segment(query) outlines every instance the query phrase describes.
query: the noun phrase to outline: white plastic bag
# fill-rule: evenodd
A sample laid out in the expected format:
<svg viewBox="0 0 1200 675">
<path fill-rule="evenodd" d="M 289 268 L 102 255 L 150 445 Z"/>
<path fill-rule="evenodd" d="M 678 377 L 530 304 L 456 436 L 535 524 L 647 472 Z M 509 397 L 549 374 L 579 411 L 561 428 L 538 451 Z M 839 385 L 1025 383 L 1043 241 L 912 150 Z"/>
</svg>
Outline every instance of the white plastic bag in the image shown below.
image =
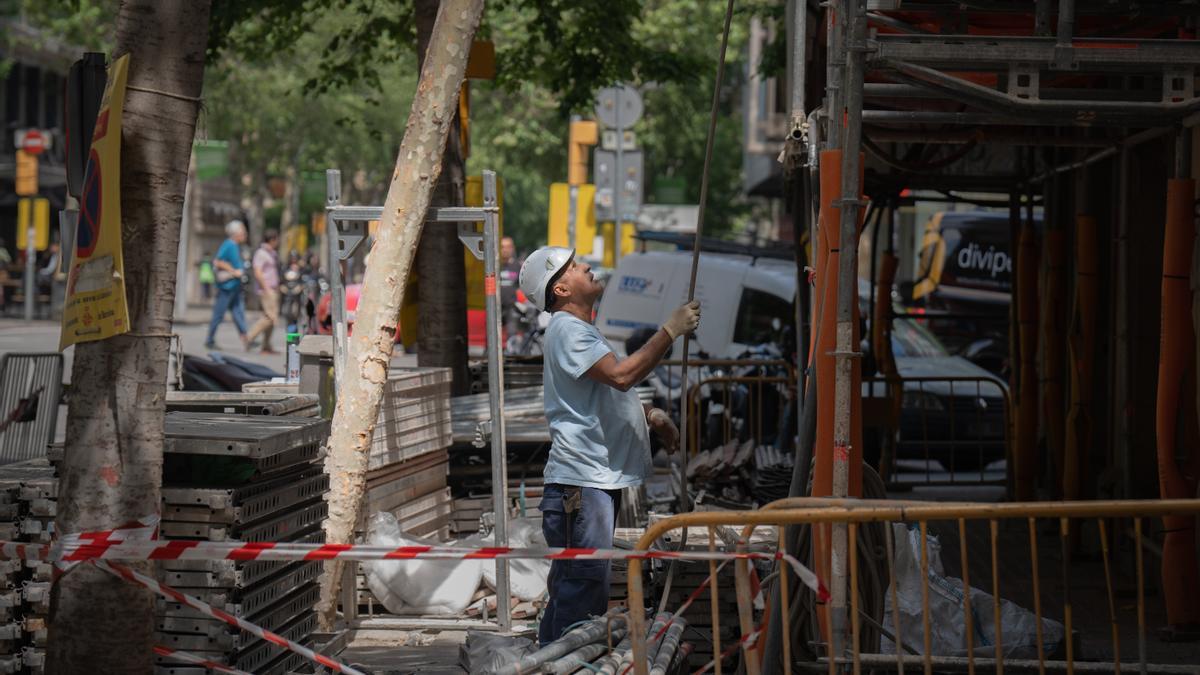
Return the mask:
<svg viewBox="0 0 1200 675">
<path fill-rule="evenodd" d="M 414 560 L 361 562 L 368 587 L 389 612 L 396 614 L 459 614 L 465 609 L 478 588 L 482 575 L 483 561 L 475 560 L 454 561 L 412 559 Z M 434 546 L 443 545 L 438 542 L 408 536 L 403 533 L 395 516 L 387 511 L 371 515 L 368 523 L 366 544 L 392 547 L 430 545 Z"/>
<path fill-rule="evenodd" d="M 929 607 L 932 654 L 946 656 L 965 656 L 967 652 L 963 583 L 960 578 L 946 577 L 940 556 L 940 544 L 935 536 L 927 536 Z M 923 654 L 924 636 L 922 601 L 921 540 L 919 529 L 907 529 L 902 523 L 894 523 L 896 592 L 900 618 L 900 639 L 908 647 Z M 1037 658 L 1036 615 L 1009 601 L 1001 599 L 1001 635 L 1005 657 L 1014 658 Z M 973 586 L 970 590 L 973 640 L 976 655 L 992 656 L 995 649 L 995 629 L 993 596 Z M 1043 617 L 1042 625 L 1044 651 L 1050 654 L 1064 639 L 1064 627 L 1057 622 Z M 890 588 L 885 595 L 884 626 L 889 632 L 895 631 Z M 886 637 L 881 639 L 881 652 L 895 654 L 895 646 Z"/>
<path fill-rule="evenodd" d="M 508 566 L 512 596 L 524 601 L 538 600 L 546 594 L 548 586 L 547 582 L 551 561 L 542 559 L 510 559 Z M 540 520 L 525 518 L 516 518 L 508 522 L 508 545 L 513 548 L 546 548 L 547 544 L 541 529 Z M 482 569 L 483 582 L 494 591 L 496 587 L 496 564 L 489 562 L 485 562 Z M 469 546 L 494 546 L 494 536 L 481 537 L 477 536 L 463 540 L 462 544 Z"/>
</svg>

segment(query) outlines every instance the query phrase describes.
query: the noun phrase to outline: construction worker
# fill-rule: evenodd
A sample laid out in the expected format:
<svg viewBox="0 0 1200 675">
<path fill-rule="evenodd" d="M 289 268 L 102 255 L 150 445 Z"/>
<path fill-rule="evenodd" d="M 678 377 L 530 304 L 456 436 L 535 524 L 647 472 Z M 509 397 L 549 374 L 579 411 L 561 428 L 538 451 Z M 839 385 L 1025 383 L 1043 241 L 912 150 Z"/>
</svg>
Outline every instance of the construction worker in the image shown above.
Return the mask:
<svg viewBox="0 0 1200 675">
<path fill-rule="evenodd" d="M 576 260 L 574 249 L 546 246 L 532 253 L 522 265 L 518 281 L 523 292 L 539 309 L 553 313 L 544 340 L 544 368 L 545 410 L 552 442 L 544 473 L 545 485 L 540 507 L 543 514 L 543 532 L 550 547 L 611 548 L 622 488 L 641 485 L 651 465 L 648 429 L 653 429 L 667 447 L 674 451 L 680 433 L 666 411 L 642 405 L 633 387 L 646 378 L 678 337 L 695 331 L 700 319 L 699 303 L 693 301 L 676 309 L 661 329 L 637 351 L 620 360 L 592 322 L 593 308 L 603 289 L 587 264 Z M 544 645 L 559 638 L 568 627 L 590 616 L 604 614 L 608 608 L 609 562 L 604 560 L 555 560 L 548 577 L 549 600 L 539 628 L 539 642 Z"/>
</svg>

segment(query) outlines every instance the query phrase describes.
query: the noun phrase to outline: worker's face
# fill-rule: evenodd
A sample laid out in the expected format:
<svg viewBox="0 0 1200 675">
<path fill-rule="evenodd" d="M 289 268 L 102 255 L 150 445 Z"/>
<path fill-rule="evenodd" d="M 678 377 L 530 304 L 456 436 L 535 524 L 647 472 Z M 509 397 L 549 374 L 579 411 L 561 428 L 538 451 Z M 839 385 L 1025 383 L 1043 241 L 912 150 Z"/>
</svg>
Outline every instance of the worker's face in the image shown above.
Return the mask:
<svg viewBox="0 0 1200 675">
<path fill-rule="evenodd" d="M 500 253 L 501 261 L 506 263 L 514 259 L 515 253 L 515 244 L 512 238 L 508 237 L 504 237 L 501 241 L 500 246 Z"/>
<path fill-rule="evenodd" d="M 555 292 L 561 297 L 577 300 L 585 304 L 594 303 L 599 297 L 603 289 L 600 283 L 596 280 L 589 264 L 573 260 L 565 273 L 561 276 L 555 286 Z"/>
<path fill-rule="evenodd" d="M 235 243 L 240 244 L 244 243 L 246 239 L 246 231 L 243 229 L 239 229 L 234 231 L 231 238 Z"/>
</svg>

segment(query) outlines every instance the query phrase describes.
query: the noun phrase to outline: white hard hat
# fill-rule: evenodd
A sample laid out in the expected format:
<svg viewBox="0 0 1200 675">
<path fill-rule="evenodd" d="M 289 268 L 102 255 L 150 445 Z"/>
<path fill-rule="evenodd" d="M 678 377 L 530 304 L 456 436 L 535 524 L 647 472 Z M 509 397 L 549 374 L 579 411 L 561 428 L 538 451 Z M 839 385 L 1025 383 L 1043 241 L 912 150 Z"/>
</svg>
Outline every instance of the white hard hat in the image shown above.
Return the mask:
<svg viewBox="0 0 1200 675">
<path fill-rule="evenodd" d="M 523 263 L 519 275 L 519 285 L 523 293 L 538 309 L 546 311 L 547 305 L 548 281 L 569 265 L 575 254 L 574 249 L 548 246 L 539 249 L 528 256 Z"/>
</svg>

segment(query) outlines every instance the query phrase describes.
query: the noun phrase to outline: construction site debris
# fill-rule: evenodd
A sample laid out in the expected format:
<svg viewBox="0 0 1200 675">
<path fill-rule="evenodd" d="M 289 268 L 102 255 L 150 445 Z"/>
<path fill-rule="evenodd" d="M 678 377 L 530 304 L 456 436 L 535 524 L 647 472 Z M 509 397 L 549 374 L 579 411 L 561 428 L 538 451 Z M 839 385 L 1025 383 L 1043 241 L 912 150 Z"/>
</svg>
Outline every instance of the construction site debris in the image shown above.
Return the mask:
<svg viewBox="0 0 1200 675">
<path fill-rule="evenodd" d="M 459 614 L 466 609 L 482 579 L 483 560 L 448 561 L 432 560 L 369 561 L 361 564 L 368 588 L 389 612 L 396 614 L 425 614 L 436 615 Z M 387 512 L 372 514 L 368 522 L 366 544 L 385 546 L 436 546 L 439 542 L 407 535 L 403 532 L 395 515 Z"/>
<path fill-rule="evenodd" d="M 977 655 L 988 656 L 993 652 L 997 634 L 992 595 L 974 587 L 970 589 L 971 623 L 964 616 L 963 579 L 946 576 L 940 556 L 941 545 L 936 536 L 927 536 L 928 579 L 922 577 L 921 533 L 901 523 L 892 523 L 896 545 L 895 562 L 896 594 L 900 617 L 900 639 L 906 651 L 923 654 L 924 632 L 923 586 L 928 585 L 928 613 L 932 655 L 963 656 L 967 654 L 966 630 L 969 624 L 974 629 Z M 1063 642 L 1065 632 L 1062 624 L 1043 617 L 1040 634 L 1035 614 L 1007 600 L 1000 599 L 1004 657 L 1038 659 L 1039 641 L 1047 653 L 1055 653 Z M 896 653 L 896 646 L 884 636 L 880 645 L 882 653 Z M 885 593 L 885 617 L 892 617 L 892 593 Z"/>
</svg>

